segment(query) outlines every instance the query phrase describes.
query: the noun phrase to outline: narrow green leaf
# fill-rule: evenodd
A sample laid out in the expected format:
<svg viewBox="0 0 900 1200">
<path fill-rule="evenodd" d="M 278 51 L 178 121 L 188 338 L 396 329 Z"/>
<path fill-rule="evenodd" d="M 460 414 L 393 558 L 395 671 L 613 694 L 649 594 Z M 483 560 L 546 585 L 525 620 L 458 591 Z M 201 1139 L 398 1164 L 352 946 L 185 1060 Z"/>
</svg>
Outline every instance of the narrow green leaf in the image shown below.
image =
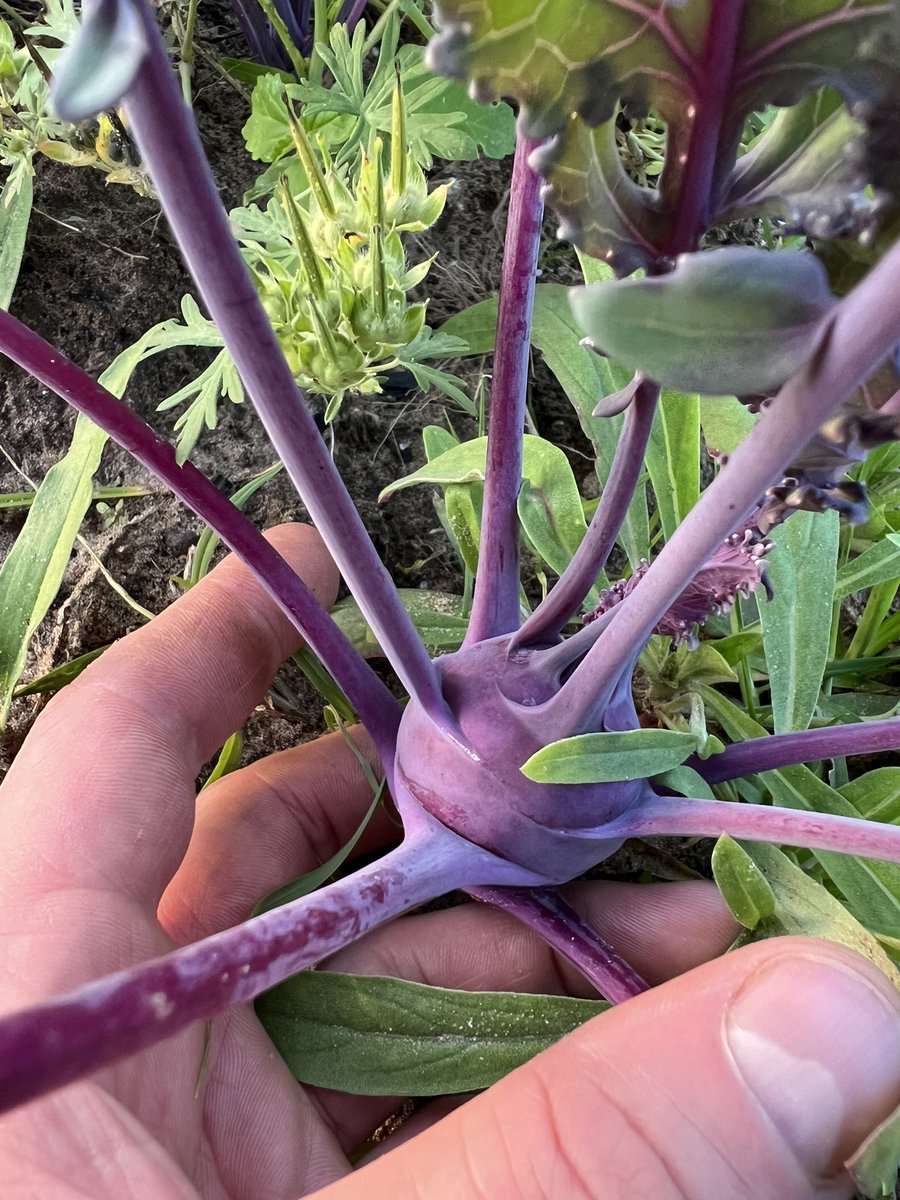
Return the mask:
<svg viewBox="0 0 900 1200">
<path fill-rule="evenodd" d="M 79 415 L 70 448 L 62 459 L 50 469 L 40 486 L 20 534 L 0 569 L 0 726 L 5 721 L 14 688 L 22 671 L 31 637 L 56 596 L 80 525 L 92 497 L 92 477 L 98 466 L 107 435 Z"/>
<path fill-rule="evenodd" d="M 587 529 L 581 496 L 571 467 L 563 451 L 549 441 L 534 439 L 524 469 L 524 479 L 517 501 L 518 514 L 523 530 L 537 552 L 557 574 L 562 574 L 581 542 Z"/>
<path fill-rule="evenodd" d="M 890 823 L 900 823 L 900 766 L 889 766 L 875 769 L 849 782 L 838 789 L 843 797 L 863 816 L 869 819 Z"/>
<path fill-rule="evenodd" d="M 731 454 L 744 439 L 756 423 L 758 416 L 750 412 L 749 408 L 733 396 L 699 396 L 701 426 L 705 443 L 709 451 L 719 454 Z"/>
<path fill-rule="evenodd" d="M 226 741 L 222 747 L 212 770 L 200 789 L 205 790 L 221 778 L 237 769 L 239 765 L 243 750 L 243 738 L 240 732 L 236 731 Z"/>
<path fill-rule="evenodd" d="M 315 971 L 303 973 L 256 1000 L 257 1013 L 292 1073 L 300 1082 L 359 1095 L 444 1095 L 486 1088 L 588 1020 L 609 1008 L 605 1002 L 526 994 L 452 991 L 394 979 Z"/>
<path fill-rule="evenodd" d="M 853 915 L 868 929 L 892 936 L 900 936 L 900 865 L 818 850 L 813 854 L 842 893 Z M 760 776 L 775 804 L 785 807 L 859 818 L 860 813 L 842 793 L 830 787 L 804 765 L 795 765 L 765 772 Z M 707 710 L 714 715 L 732 740 L 739 741 L 766 735 L 764 729 L 725 698 L 711 688 L 699 685 Z"/>
<path fill-rule="evenodd" d="M 0 309 L 8 309 L 16 284 L 21 264 L 32 207 L 33 195 L 33 181 L 30 164 L 26 162 L 21 168 L 13 167 L 0 193 Z"/>
<path fill-rule="evenodd" d="M 100 646 L 63 664 L 38 678 L 16 688 L 13 693 L 14 699 L 30 695 L 45 694 L 53 694 L 77 678 L 80 673 L 106 650 L 109 646 Z"/>
<path fill-rule="evenodd" d="M 325 863 L 267 894 L 254 908 L 251 915 L 255 916 L 293 901 L 311 893 L 323 886 L 337 871 L 349 857 L 372 818 L 384 796 L 386 781 L 382 781 L 359 825 L 348 841 L 331 857 Z"/>
<path fill-rule="evenodd" d="M 785 934 L 822 938 L 848 947 L 863 955 L 883 972 L 896 986 L 900 987 L 900 974 L 874 936 L 865 929 L 828 890 L 798 867 L 781 850 L 765 844 L 740 842 L 739 846 L 765 879 L 774 897 L 775 905 L 773 916 L 762 918 L 746 940 L 753 941 Z"/>
<path fill-rule="evenodd" d="M 867 548 L 864 552 L 842 566 L 838 571 L 834 596 L 836 600 L 858 591 L 895 578 L 900 577 L 900 534 L 893 533 L 888 535 L 882 540 Z"/>
<path fill-rule="evenodd" d="M 521 769 L 527 778 L 540 783 L 595 783 L 634 780 L 658 775 L 680 765 L 697 749 L 697 739 L 692 734 L 662 729 L 636 729 L 622 732 L 605 732 L 582 735 L 560 740 L 543 748 L 528 759 Z"/>
<path fill-rule="evenodd" d="M 700 418 L 699 397 L 666 390 L 661 396 L 645 457 L 665 538 L 667 542 L 698 499 L 700 490 Z"/>
<path fill-rule="evenodd" d="M 462 615 L 462 601 L 460 596 L 449 593 L 416 589 L 398 589 L 398 596 L 408 611 L 427 648 L 447 651 L 458 648 L 461 644 L 468 626 L 468 619 Z M 357 604 L 351 597 L 336 604 L 331 612 L 332 618 L 354 647 L 366 658 L 381 657 L 383 653 L 371 630 L 367 625 Z"/>
<path fill-rule="evenodd" d="M 654 785 L 658 785 L 685 797 L 689 797 L 716 800 L 716 796 L 709 784 L 692 768 L 680 765 L 653 777 L 652 781 Z"/>
<path fill-rule="evenodd" d="M 839 518 L 836 512 L 823 513 L 797 512 L 778 530 L 777 546 L 769 559 L 769 570 L 775 599 L 759 607 L 770 682 L 775 733 L 783 733 L 807 729 L 815 710 L 829 652 L 833 587 L 837 565 Z"/>
<path fill-rule="evenodd" d="M 898 1108 L 872 1133 L 848 1161 L 846 1166 L 861 1196 L 866 1200 L 889 1200 L 897 1195 L 897 1176 L 900 1169 L 900 1108 Z"/>
<path fill-rule="evenodd" d="M 764 874 L 745 850 L 727 834 L 719 838 L 713 851 L 711 862 L 714 878 L 721 893 L 736 920 L 747 929 L 753 930 L 762 920 L 774 916 L 776 906 L 775 895 Z"/>
</svg>

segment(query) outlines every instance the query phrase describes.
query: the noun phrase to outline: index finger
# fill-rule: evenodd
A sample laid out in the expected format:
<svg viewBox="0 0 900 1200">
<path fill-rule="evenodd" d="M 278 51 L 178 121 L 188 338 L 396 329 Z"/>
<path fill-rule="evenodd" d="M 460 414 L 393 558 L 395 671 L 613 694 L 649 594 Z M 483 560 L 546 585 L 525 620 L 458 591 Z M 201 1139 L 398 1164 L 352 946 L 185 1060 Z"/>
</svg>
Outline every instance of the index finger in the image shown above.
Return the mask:
<svg viewBox="0 0 900 1200">
<path fill-rule="evenodd" d="M 236 559 L 228 558 L 192 590 L 146 626 L 115 645 L 50 703 L 35 725 L 7 778 L 0 807 L 0 835 L 8 863 L 0 889 L 0 897 L 33 897 L 62 889 L 96 889 L 120 892 L 155 910 L 160 894 L 186 851 L 194 817 L 196 772 L 261 700 L 279 664 L 300 644 L 298 632 Z M 338 572 L 314 529 L 293 524 L 269 532 L 268 538 L 295 567 L 323 605 L 334 601 Z"/>
</svg>

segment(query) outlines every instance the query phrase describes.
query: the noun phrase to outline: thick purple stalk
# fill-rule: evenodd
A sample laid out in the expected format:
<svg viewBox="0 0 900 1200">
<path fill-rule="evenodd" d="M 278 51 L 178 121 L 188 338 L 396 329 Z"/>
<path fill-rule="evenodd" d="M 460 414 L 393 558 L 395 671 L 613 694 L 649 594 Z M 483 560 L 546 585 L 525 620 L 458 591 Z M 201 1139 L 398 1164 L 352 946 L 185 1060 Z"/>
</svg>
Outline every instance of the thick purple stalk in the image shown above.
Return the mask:
<svg viewBox="0 0 900 1200">
<path fill-rule="evenodd" d="M 348 641 L 296 573 L 243 514 L 189 462 L 179 467 L 172 446 L 160 438 L 126 405 L 55 348 L 4 310 L 0 310 L 0 351 L 90 419 L 162 481 L 236 553 L 314 649 L 347 696 L 373 738 L 386 770 L 391 774 L 401 711 L 396 700 Z"/>
<path fill-rule="evenodd" d="M 526 886 L 537 878 L 463 840 L 419 809 L 404 813 L 407 836 L 401 846 L 367 867 L 314 893 L 189 946 L 106 977 L 45 1003 L 0 1019 L 0 1111 L 25 1102 L 168 1038 L 196 1021 L 210 1019 L 231 1005 L 249 1000 L 350 943 L 387 920 L 455 888 L 485 883 Z"/>
<path fill-rule="evenodd" d="M 687 764 L 712 784 L 785 766 L 838 756 L 880 753 L 900 748 L 900 716 L 886 720 L 816 729 L 752 739 L 729 746 L 721 753 L 704 760 L 693 758 Z"/>
<path fill-rule="evenodd" d="M 520 580 L 517 499 L 522 479 L 522 438 L 525 414 L 532 313 L 543 212 L 540 176 L 528 165 L 528 157 L 538 143 L 518 137 L 512 177 L 498 315 L 491 395 L 482 529 L 473 605 L 465 640 L 466 646 L 518 629 Z"/>
<path fill-rule="evenodd" d="M 654 383 L 647 381 L 640 385 L 628 409 L 605 487 L 586 534 L 568 566 L 548 595 L 527 619 L 513 639 L 513 648 L 553 640 L 574 615 L 605 565 L 628 510 L 643 466 L 645 452 L 654 420 L 660 388 Z"/>
<path fill-rule="evenodd" d="M 570 733 L 597 727 L 599 703 L 633 660 L 635 648 L 645 645 L 659 619 L 675 601 L 685 585 L 787 468 L 821 425 L 890 356 L 900 335 L 900 300 L 895 284 L 900 266 L 900 247 L 894 247 L 835 309 L 828 320 L 820 349 L 803 369 L 787 383 L 673 535 L 638 586 L 615 610 L 610 625 L 546 710 L 556 726 L 566 726 Z"/>
<path fill-rule="evenodd" d="M 267 432 L 288 473 L 383 650 L 411 695 L 440 721 L 445 710 L 434 668 L 385 568 L 375 550 L 287 364 L 236 244 L 203 151 L 193 116 L 183 101 L 152 12 L 142 0 L 138 0 L 149 46 L 146 58 L 125 100 L 130 126 L 176 239 Z"/>
<path fill-rule="evenodd" d="M 555 888 L 516 889 L 512 888 L 481 887 L 466 889 L 471 896 L 509 912 L 540 935 L 555 951 L 571 962 L 610 1003 L 620 1003 L 648 989 L 648 985 L 634 970 L 599 934 L 586 923 Z"/>
<path fill-rule="evenodd" d="M 700 237 L 709 225 L 713 202 L 713 185 L 724 116 L 728 110 L 728 93 L 733 84 L 733 73 L 741 23 L 744 16 L 745 0 L 716 0 L 710 9 L 703 52 L 692 78 L 694 98 L 687 111 L 693 121 L 679 198 L 677 216 L 663 254 L 674 255 L 695 249 Z"/>
<path fill-rule="evenodd" d="M 747 840 L 783 844 L 815 850 L 824 850 L 900 863 L 900 826 L 856 818 L 759 805 L 677 797 L 657 797 L 643 802 L 604 827 L 604 833 L 623 837 L 686 836 L 717 837 L 724 834 Z"/>
</svg>

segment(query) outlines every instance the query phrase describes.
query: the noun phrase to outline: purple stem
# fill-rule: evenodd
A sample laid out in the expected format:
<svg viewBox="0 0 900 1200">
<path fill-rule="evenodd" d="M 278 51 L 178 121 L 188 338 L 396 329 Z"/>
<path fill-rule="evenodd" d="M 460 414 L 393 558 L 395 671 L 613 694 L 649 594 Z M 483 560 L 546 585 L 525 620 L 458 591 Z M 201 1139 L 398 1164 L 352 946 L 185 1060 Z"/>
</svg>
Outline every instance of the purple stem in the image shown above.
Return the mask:
<svg viewBox="0 0 900 1200">
<path fill-rule="evenodd" d="M 761 841 L 872 858 L 889 862 L 900 862 L 900 826 L 857 818 L 760 805 L 677 797 L 658 797 L 642 801 L 640 805 L 602 828 L 605 835 L 620 837 L 688 836 L 717 837 L 723 834 L 752 841 Z"/>
<path fill-rule="evenodd" d="M 341 632 L 297 574 L 251 522 L 189 462 L 179 467 L 172 446 L 160 438 L 126 405 L 45 340 L 6 312 L 0 309 L 0 350 L 101 428 L 163 482 L 235 552 L 314 649 L 347 696 L 373 738 L 386 770 L 391 773 L 401 711 L 397 701 Z"/>
<path fill-rule="evenodd" d="M 691 130 L 684 175 L 680 191 L 677 216 L 663 254 L 676 255 L 695 248 L 701 235 L 709 225 L 715 172 L 724 115 L 728 112 L 728 94 L 732 84 L 740 28 L 744 16 L 745 0 L 717 0 L 711 7 L 702 57 L 694 73 L 693 125 Z"/>
<path fill-rule="evenodd" d="M 648 989 L 648 985 L 634 970 L 568 903 L 556 888 L 514 888 L 478 887 L 467 889 L 468 894 L 478 900 L 494 905 L 513 915 L 536 932 L 558 953 L 574 965 L 599 992 L 613 1004 L 629 999 Z"/>
<path fill-rule="evenodd" d="M 493 875 L 498 881 L 509 875 L 509 866 L 464 841 L 422 813 L 402 845 L 373 864 L 314 893 L 172 953 L 125 969 L 53 1000 L 0 1019 L 0 1111 L 25 1102 L 168 1038 L 196 1021 L 211 1019 L 229 1006 L 249 1000 L 336 951 L 387 920 L 448 891 Z"/>
<path fill-rule="evenodd" d="M 571 561 L 554 587 L 528 618 L 512 640 L 511 648 L 520 648 L 527 643 L 551 641 L 575 614 L 606 564 L 607 559 L 627 513 L 644 461 L 644 455 L 651 432 L 660 390 L 657 384 L 647 381 L 640 385 L 626 414 L 606 485 L 586 534 Z"/>
<path fill-rule="evenodd" d="M 481 541 L 473 604 L 464 644 L 468 645 L 516 630 L 519 624 L 519 529 L 517 499 L 522 480 L 522 436 L 525 415 L 532 313 L 543 212 L 542 181 L 528 163 L 528 157 L 539 143 L 518 137 L 514 160 L 500 293 L 491 396 Z"/>
<path fill-rule="evenodd" d="M 693 757 L 686 763 L 712 784 L 789 765 L 810 762 L 837 756 L 879 753 L 900 748 L 900 716 L 889 719 L 835 727 L 831 727 L 757 738 L 729 746 L 721 753 L 704 760 Z"/>
<path fill-rule="evenodd" d="M 235 241 L 202 148 L 193 116 L 183 101 L 153 14 L 143 0 L 138 3 L 147 36 L 148 54 L 125 100 L 130 126 L 181 251 L 244 382 L 275 449 L 383 650 L 407 689 L 440 724 L 446 712 L 436 672 L 386 570 L 376 552 L 291 373 Z"/>
<path fill-rule="evenodd" d="M 602 636 L 554 699 L 544 706 L 550 732 L 557 727 L 569 733 L 596 727 L 598 712 L 618 678 L 627 670 L 636 650 L 645 644 L 657 623 L 709 556 L 784 472 L 821 425 L 889 357 L 900 335 L 900 297 L 895 284 L 900 267 L 900 247 L 893 247 L 828 317 L 819 350 L 805 367 L 782 387 L 770 409 L 763 415 L 672 536 L 639 585 L 617 608 Z"/>
</svg>

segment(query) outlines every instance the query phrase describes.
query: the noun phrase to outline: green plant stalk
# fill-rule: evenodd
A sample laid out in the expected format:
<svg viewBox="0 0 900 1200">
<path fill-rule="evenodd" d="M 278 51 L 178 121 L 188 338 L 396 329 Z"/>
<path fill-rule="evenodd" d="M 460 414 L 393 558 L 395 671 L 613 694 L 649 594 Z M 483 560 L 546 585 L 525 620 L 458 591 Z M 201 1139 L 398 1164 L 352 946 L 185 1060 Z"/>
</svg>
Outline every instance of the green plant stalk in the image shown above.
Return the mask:
<svg viewBox="0 0 900 1200">
<path fill-rule="evenodd" d="M 863 613 L 846 654 L 848 660 L 876 653 L 871 644 L 879 632 L 882 623 L 888 615 L 892 604 L 900 586 L 900 579 L 885 581 L 872 587 Z"/>
<path fill-rule="evenodd" d="M 92 502 L 115 500 L 142 496 L 152 494 L 153 488 L 134 485 L 132 486 L 104 487 L 95 487 L 92 496 Z M 29 508 L 33 502 L 37 491 L 32 489 L 25 491 L 0 494 L 0 510 Z"/>
<path fill-rule="evenodd" d="M 190 106 L 192 102 L 192 91 L 191 86 L 194 68 L 194 38 L 199 0 L 189 0 L 187 16 L 181 38 L 179 71 L 185 103 Z"/>
<path fill-rule="evenodd" d="M 305 129 L 297 116 L 290 98 L 287 99 L 287 107 L 292 139 L 296 151 L 306 174 L 312 192 L 318 206 L 323 215 L 332 218 L 337 215 L 325 178 L 317 161 Z"/>
<path fill-rule="evenodd" d="M 343 720 L 352 724 L 358 722 L 359 718 L 345 694 L 309 646 L 305 645 L 291 657 L 294 663 L 327 703 L 331 705 Z"/>
<path fill-rule="evenodd" d="M 313 45 L 309 62 L 309 80 L 311 84 L 321 85 L 324 74 L 324 62 L 318 50 L 319 45 L 328 43 L 328 35 L 327 0 L 314 0 Z"/>
<path fill-rule="evenodd" d="M 869 652 L 874 655 L 879 654 L 895 641 L 900 640 L 900 613 L 896 613 L 887 618 L 880 627 L 877 633 L 872 639 L 869 646 Z"/>
<path fill-rule="evenodd" d="M 292 39 L 286 25 L 275 8 L 271 0 L 256 0 L 279 39 L 290 61 L 295 74 L 299 80 L 304 80 L 307 75 L 307 65 Z"/>
<path fill-rule="evenodd" d="M 407 139 L 406 112 L 399 63 L 395 63 L 395 83 L 392 98 L 391 135 L 391 163 L 390 180 L 395 196 L 401 196 L 405 193 L 407 185 L 406 161 L 407 157 Z"/>
<path fill-rule="evenodd" d="M 748 657 L 744 655 L 738 662 L 738 676 L 742 697 L 746 711 L 752 719 L 757 720 L 758 704 L 758 695 L 753 679 Z M 731 627 L 733 633 L 740 633 L 744 631 L 744 623 L 740 608 L 739 598 L 732 608 L 731 617 Z"/>
<path fill-rule="evenodd" d="M 319 258 L 315 251 L 302 215 L 291 193 L 288 177 L 284 174 L 277 185 L 278 198 L 289 220 L 293 238 L 310 291 L 320 300 L 325 299 L 325 285 Z"/>
</svg>

